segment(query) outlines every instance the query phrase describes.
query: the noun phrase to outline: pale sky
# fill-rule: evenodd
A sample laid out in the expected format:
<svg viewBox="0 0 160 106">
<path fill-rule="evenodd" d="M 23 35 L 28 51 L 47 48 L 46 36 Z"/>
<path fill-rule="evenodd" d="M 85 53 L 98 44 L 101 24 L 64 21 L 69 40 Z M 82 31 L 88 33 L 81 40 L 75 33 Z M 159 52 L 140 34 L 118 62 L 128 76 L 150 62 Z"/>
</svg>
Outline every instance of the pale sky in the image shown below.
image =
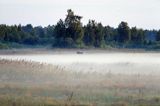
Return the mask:
<svg viewBox="0 0 160 106">
<path fill-rule="evenodd" d="M 87 23 L 89 19 L 94 19 L 98 22 L 102 22 L 103 25 L 109 25 L 117 28 L 118 24 L 122 21 L 127 21 L 131 27 L 136 26 L 140 28 L 149 29 L 160 29 L 160 0 L 0 0 L 0 24 L 6 24 L 11 25 L 16 24 L 20 24 L 24 25 L 29 23 L 34 25 L 35 26 L 40 25 L 44 26 L 56 24 L 57 22 L 60 18 L 64 19 L 67 13 L 67 9 L 72 9 L 75 13 L 76 14 L 83 16 L 82 22 L 85 24 Z"/>
</svg>

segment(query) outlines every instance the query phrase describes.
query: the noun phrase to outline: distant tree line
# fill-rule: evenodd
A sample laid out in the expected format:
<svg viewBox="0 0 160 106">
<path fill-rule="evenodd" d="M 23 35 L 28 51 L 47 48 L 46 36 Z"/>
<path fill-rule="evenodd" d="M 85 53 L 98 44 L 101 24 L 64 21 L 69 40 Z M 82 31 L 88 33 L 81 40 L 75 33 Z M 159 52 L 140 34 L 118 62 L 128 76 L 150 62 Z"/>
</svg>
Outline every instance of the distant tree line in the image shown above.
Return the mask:
<svg viewBox="0 0 160 106">
<path fill-rule="evenodd" d="M 92 47 L 97 48 L 105 48 L 109 47 L 122 48 L 160 48 L 160 30 L 145 30 L 138 28 L 134 27 L 130 28 L 127 22 L 122 22 L 117 26 L 119 27 L 115 28 L 108 26 L 103 26 L 102 23 L 98 23 L 94 20 L 89 20 L 88 24 L 86 25 L 82 25 L 81 18 L 82 20 L 82 16 L 75 15 L 73 11 L 70 8 L 67 12 L 67 16 L 66 16 L 65 20 L 60 19 L 57 23 L 58 24 L 50 26 L 45 27 L 41 27 L 41 26 L 34 27 L 30 24 L 26 25 L 27 26 L 16 25 L 10 26 L 2 24 L 0 26 L 0 48 L 1 48 L 5 45 L 12 43 L 27 45 L 41 45 L 43 46 L 48 45 L 52 45 L 52 47 L 65 48 L 88 48 Z"/>
</svg>

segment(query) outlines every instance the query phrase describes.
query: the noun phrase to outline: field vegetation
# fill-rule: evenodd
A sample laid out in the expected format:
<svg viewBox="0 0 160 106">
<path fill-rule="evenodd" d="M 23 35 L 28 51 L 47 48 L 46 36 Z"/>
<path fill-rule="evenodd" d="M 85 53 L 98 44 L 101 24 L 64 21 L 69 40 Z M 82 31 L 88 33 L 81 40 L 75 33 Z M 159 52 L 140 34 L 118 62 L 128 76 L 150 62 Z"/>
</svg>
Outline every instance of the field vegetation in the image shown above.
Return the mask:
<svg viewBox="0 0 160 106">
<path fill-rule="evenodd" d="M 113 74 L 111 71 L 105 74 L 94 72 L 75 72 L 65 69 L 65 67 L 51 65 L 37 62 L 21 60 L 9 60 L 1 59 L 0 62 L 0 106 L 159 106 L 160 104 L 160 84 L 159 86 L 160 77 L 158 74 L 154 75 L 154 74 L 150 75 L 134 74 L 130 75 L 126 74 Z"/>
</svg>

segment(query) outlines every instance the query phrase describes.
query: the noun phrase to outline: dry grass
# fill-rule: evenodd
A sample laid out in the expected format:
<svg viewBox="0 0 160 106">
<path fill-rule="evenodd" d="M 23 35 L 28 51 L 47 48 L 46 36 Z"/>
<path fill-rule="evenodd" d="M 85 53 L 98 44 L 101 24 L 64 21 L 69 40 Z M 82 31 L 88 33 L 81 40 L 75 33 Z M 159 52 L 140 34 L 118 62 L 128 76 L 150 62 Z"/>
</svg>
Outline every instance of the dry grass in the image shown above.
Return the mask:
<svg viewBox="0 0 160 106">
<path fill-rule="evenodd" d="M 160 106 L 160 84 L 159 86 L 160 79 L 160 75 L 142 75 L 136 74 L 132 75 L 118 74 L 114 74 L 110 73 L 102 74 L 94 72 L 92 73 L 72 72 L 64 68 L 66 67 L 55 66 L 31 61 L 27 62 L 23 60 L 19 61 L 7 60 L 1 59 L 0 62 L 0 106 L 53 106 L 62 105 L 60 106 L 67 105 L 82 105 L 86 104 L 87 105 L 121 106 Z"/>
</svg>

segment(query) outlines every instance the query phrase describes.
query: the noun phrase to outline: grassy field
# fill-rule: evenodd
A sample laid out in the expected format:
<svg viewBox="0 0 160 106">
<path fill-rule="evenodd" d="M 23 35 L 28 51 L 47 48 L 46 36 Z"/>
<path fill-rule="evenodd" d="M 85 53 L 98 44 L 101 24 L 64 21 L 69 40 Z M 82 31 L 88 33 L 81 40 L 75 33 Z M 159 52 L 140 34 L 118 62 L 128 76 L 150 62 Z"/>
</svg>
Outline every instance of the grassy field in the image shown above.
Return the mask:
<svg viewBox="0 0 160 106">
<path fill-rule="evenodd" d="M 65 67 L 57 66 L 35 62 L 27 62 L 23 60 L 18 61 L 1 59 L 0 62 L 0 106 L 160 106 L 160 84 L 159 86 L 160 79 L 160 75 L 146 75 L 134 74 L 130 75 L 124 74 L 114 74 L 110 72 L 105 74 L 101 74 L 96 72 L 89 72 L 85 73 L 79 72 L 75 72 L 65 69 Z"/>
</svg>

